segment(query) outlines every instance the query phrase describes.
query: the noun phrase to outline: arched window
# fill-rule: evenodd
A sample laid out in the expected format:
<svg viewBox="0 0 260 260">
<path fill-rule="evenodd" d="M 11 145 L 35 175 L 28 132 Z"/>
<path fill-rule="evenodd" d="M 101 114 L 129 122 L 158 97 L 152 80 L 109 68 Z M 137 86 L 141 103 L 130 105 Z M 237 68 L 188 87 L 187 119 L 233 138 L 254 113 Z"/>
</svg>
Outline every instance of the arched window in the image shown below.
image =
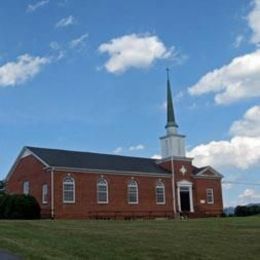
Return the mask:
<svg viewBox="0 0 260 260">
<path fill-rule="evenodd" d="M 97 202 L 102 204 L 103 202 L 103 204 L 108 203 L 108 185 L 107 181 L 103 178 L 100 178 L 97 182 Z"/>
<path fill-rule="evenodd" d="M 23 184 L 23 194 L 28 195 L 30 191 L 30 188 L 29 181 L 24 181 Z"/>
<path fill-rule="evenodd" d="M 156 204 L 165 204 L 165 185 L 159 180 L 156 185 L 155 189 L 156 197 Z"/>
<path fill-rule="evenodd" d="M 135 180 L 131 180 L 130 182 L 129 180 L 128 187 L 128 203 L 131 204 L 138 204 L 138 186 L 136 181 Z"/>
<path fill-rule="evenodd" d="M 63 183 L 63 202 L 66 203 L 75 203 L 75 183 L 74 178 L 68 176 L 64 178 Z"/>
</svg>

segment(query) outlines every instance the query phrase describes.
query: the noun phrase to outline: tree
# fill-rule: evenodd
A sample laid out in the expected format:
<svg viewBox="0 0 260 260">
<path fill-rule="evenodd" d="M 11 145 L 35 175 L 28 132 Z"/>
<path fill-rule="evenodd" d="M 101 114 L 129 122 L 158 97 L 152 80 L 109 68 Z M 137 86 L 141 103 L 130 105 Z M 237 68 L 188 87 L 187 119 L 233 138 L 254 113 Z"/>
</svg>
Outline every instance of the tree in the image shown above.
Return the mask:
<svg viewBox="0 0 260 260">
<path fill-rule="evenodd" d="M 235 209 L 235 215 L 238 216 L 248 216 L 260 214 L 260 205 L 258 204 L 254 204 L 256 205 L 239 206 L 238 205 Z"/>
</svg>

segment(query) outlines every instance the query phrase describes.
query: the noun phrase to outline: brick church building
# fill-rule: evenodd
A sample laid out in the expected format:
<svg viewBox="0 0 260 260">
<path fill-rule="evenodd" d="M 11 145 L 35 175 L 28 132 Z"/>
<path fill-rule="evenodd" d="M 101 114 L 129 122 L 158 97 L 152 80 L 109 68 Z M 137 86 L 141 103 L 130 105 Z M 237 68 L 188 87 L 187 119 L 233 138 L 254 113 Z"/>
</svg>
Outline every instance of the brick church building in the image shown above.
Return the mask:
<svg viewBox="0 0 260 260">
<path fill-rule="evenodd" d="M 210 166 L 199 168 L 192 165 L 192 158 L 185 157 L 185 136 L 178 133 L 178 126 L 175 119 L 169 76 L 167 80 L 167 115 L 166 134 L 160 138 L 161 146 L 161 159 L 142 158 L 95 153 L 33 147 L 27 146 L 22 149 L 6 178 L 7 183 L 6 188 L 7 192 L 30 194 L 36 198 L 41 207 L 42 217 L 83 219 L 88 218 L 138 218 L 175 217 L 182 213 L 192 217 L 219 216 L 223 210 L 221 180 L 223 176 Z"/>
</svg>

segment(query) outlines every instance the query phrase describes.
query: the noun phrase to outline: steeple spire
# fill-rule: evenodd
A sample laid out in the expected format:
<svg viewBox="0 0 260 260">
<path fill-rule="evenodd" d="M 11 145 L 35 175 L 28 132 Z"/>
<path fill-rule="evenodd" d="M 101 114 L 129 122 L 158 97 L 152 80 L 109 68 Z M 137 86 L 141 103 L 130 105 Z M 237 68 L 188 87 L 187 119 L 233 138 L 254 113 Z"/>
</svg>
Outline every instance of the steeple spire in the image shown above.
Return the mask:
<svg viewBox="0 0 260 260">
<path fill-rule="evenodd" d="M 175 156 L 180 157 L 185 157 L 185 136 L 183 135 L 178 134 L 177 130 L 178 126 L 175 120 L 174 110 L 172 96 L 170 83 L 169 74 L 169 70 L 167 67 L 167 119 L 167 123 L 165 127 L 166 129 L 166 135 L 161 137 L 160 136 L 161 146 L 161 153 L 162 159 L 171 158 Z"/>
<path fill-rule="evenodd" d="M 176 124 L 174 110 L 172 98 L 171 88 L 169 76 L 169 68 L 166 69 L 167 73 L 167 123 L 165 127 L 165 128 L 174 127 L 178 127 L 177 122 Z"/>
</svg>

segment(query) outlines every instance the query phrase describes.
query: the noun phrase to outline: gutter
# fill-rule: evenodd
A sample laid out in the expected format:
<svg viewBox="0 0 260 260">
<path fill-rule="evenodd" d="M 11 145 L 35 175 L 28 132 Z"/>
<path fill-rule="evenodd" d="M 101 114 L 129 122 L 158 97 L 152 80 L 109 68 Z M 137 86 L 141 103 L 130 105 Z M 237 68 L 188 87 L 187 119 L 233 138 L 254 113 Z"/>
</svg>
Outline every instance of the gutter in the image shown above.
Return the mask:
<svg viewBox="0 0 260 260">
<path fill-rule="evenodd" d="M 129 171 L 110 170 L 97 169 L 83 168 L 64 167 L 57 166 L 59 167 L 51 167 L 56 171 L 73 172 L 84 173 L 101 174 L 116 175 L 131 176 L 135 176 L 154 177 L 158 177 L 158 178 L 162 177 L 166 177 L 171 178 L 171 175 L 168 173 L 148 173 L 148 171 L 145 175 L 143 172 Z"/>
<path fill-rule="evenodd" d="M 51 171 L 51 217 L 53 220 L 55 215 L 54 200 L 54 169 L 52 166 Z"/>
<path fill-rule="evenodd" d="M 171 162 L 171 175 L 172 191 L 172 196 L 173 212 L 173 213 L 175 220 L 177 215 L 176 208 L 176 198 L 175 183 L 175 178 L 174 163 L 173 157 L 172 155 Z"/>
</svg>

